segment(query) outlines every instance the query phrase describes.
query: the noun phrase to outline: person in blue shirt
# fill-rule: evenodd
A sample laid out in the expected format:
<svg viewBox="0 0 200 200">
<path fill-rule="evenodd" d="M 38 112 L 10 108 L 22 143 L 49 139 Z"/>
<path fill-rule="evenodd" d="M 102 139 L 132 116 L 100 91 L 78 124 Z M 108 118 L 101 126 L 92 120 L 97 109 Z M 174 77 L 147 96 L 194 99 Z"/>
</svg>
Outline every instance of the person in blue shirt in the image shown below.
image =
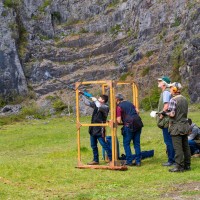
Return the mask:
<svg viewBox="0 0 200 200">
<path fill-rule="evenodd" d="M 161 165 L 165 166 L 169 166 L 173 165 L 175 161 L 174 160 L 175 154 L 173 145 L 171 136 L 168 130 L 169 122 L 169 118 L 170 117 L 166 116 L 163 118 L 158 114 L 158 120 L 166 120 L 167 123 L 161 127 L 158 123 L 158 127 L 162 129 L 163 136 L 165 145 L 166 145 L 167 154 L 168 158 L 167 162 L 166 162 Z M 166 112 L 168 109 L 169 104 L 171 97 L 170 89 L 169 89 L 168 85 L 171 82 L 169 78 L 170 77 L 164 76 L 163 77 L 158 79 L 158 87 L 162 90 L 159 101 L 158 108 L 158 113 L 163 111 Z"/>
</svg>

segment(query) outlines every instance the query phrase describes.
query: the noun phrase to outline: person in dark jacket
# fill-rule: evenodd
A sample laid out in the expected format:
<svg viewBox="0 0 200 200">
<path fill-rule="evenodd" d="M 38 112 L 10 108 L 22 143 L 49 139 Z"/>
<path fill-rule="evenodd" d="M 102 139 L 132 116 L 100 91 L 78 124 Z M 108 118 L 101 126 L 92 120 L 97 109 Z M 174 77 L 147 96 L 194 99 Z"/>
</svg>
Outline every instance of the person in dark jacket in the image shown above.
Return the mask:
<svg viewBox="0 0 200 200">
<path fill-rule="evenodd" d="M 200 157 L 200 128 L 194 123 L 191 122 L 193 121 L 189 118 L 188 117 L 188 122 L 190 126 L 190 132 L 188 136 L 188 142 L 190 147 L 191 155 L 195 155 L 194 157 L 198 156 L 198 153 Z"/>
<path fill-rule="evenodd" d="M 107 142 L 105 140 L 105 128 L 100 126 L 91 126 L 89 127 L 90 141 L 91 147 L 93 151 L 93 160 L 87 164 L 90 165 L 98 165 L 99 163 L 99 155 L 97 143 L 99 142 L 103 148 L 106 152 L 110 161 L 112 160 L 112 154 L 111 149 Z M 91 123 L 106 123 L 107 117 L 109 112 L 109 108 L 107 104 L 106 104 L 108 100 L 108 96 L 106 95 L 100 95 L 100 97 L 98 99 L 94 97 L 91 97 L 92 101 L 90 101 L 85 97 L 84 96 L 82 97 L 85 104 L 86 105 L 91 107 L 92 109 L 93 107 L 93 112 L 92 116 Z"/>
<path fill-rule="evenodd" d="M 182 87 L 180 83 L 175 82 L 169 85 L 171 94 L 173 96 L 170 101 L 167 113 L 163 112 L 163 116 L 167 114 L 170 118 L 169 123 L 169 131 L 172 137 L 172 140 L 175 152 L 175 162 L 176 164 L 174 168 L 170 169 L 169 168 L 169 172 L 182 172 L 188 170 L 190 170 L 191 161 L 191 157 L 190 150 L 188 142 L 188 135 L 190 127 L 187 119 L 188 109 L 188 103 L 186 99 L 182 94 L 181 96 L 181 91 Z"/>
<path fill-rule="evenodd" d="M 121 94 L 117 94 L 116 96 L 117 110 L 117 122 L 119 125 L 123 125 L 122 130 L 123 140 L 123 144 L 126 156 L 126 163 L 124 163 L 128 166 L 141 166 L 141 156 L 140 137 L 141 133 L 143 124 L 140 117 L 139 118 L 138 112 L 134 105 L 130 102 L 129 101 L 125 101 L 123 95 Z M 134 147 L 135 151 L 135 161 L 133 164 L 133 158 L 130 146 L 130 142 L 133 140 Z"/>
</svg>

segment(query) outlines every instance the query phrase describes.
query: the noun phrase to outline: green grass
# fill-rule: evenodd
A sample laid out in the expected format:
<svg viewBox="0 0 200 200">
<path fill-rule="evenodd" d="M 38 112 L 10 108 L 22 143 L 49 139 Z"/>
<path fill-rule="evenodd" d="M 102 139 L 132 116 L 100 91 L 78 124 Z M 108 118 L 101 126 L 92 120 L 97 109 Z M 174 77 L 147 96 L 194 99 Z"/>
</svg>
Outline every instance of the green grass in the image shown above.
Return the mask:
<svg viewBox="0 0 200 200">
<path fill-rule="evenodd" d="M 149 113 L 140 113 L 145 125 L 142 132 L 141 141 L 142 150 L 147 150 L 154 149 L 155 153 L 154 157 L 143 160 L 141 168 L 130 168 L 126 171 L 121 171 L 82 169 L 75 168 L 77 165 L 77 144 L 75 118 L 71 117 L 63 118 L 51 118 L 44 120 L 33 120 L 16 123 L 10 125 L 0 126 L 0 194 L 1 200 L 8 199 L 13 199 L 17 200 L 26 199 L 50 199 L 54 200 L 63 199 L 123 199 L 170 199 L 170 197 L 163 198 L 166 193 L 177 192 L 181 189 L 177 184 L 185 184 L 200 181 L 199 172 L 200 159 L 196 158 L 192 158 L 192 170 L 184 173 L 172 174 L 168 172 L 168 168 L 161 166 L 161 163 L 166 161 L 165 148 L 162 137 L 161 130 L 155 126 L 155 119 L 149 117 Z M 89 143 L 89 136 L 87 132 L 87 128 L 81 128 L 81 154 L 82 162 L 85 164 L 92 159 L 92 154 Z M 194 197 L 200 193 L 189 189 L 179 194 L 189 197 Z M 195 112 L 188 115 L 193 121 L 200 125 L 199 112 Z M 123 153 L 122 138 L 119 132 L 120 152 Z M 90 117 L 84 117 L 82 121 L 89 123 Z M 101 164 L 105 164 L 101 159 Z"/>
</svg>

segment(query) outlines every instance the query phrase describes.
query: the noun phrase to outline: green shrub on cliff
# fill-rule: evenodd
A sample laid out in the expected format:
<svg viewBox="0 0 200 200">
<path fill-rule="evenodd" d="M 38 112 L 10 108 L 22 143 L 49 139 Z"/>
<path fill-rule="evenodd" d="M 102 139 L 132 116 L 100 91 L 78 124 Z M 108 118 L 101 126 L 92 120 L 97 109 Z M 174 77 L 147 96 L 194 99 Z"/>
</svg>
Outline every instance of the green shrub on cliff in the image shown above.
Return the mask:
<svg viewBox="0 0 200 200">
<path fill-rule="evenodd" d="M 172 23 L 172 27 L 178 27 L 181 23 L 181 19 L 178 17 L 176 17 L 174 21 L 174 23 Z"/>
<path fill-rule="evenodd" d="M 20 112 L 20 117 L 25 118 L 27 117 L 25 116 L 33 116 L 33 118 L 38 119 L 44 119 L 45 117 L 45 116 L 41 109 L 35 104 L 31 105 L 33 106 L 27 106 L 23 108 L 22 109 L 21 114 Z"/>
<path fill-rule="evenodd" d="M 128 51 L 129 55 L 133 54 L 135 51 L 135 47 L 133 45 L 129 47 Z"/>
<path fill-rule="evenodd" d="M 130 72 L 128 72 L 123 74 L 122 74 L 120 78 L 118 79 L 121 81 L 126 81 L 127 77 L 131 75 Z"/>
<path fill-rule="evenodd" d="M 116 26 L 111 27 L 110 32 L 111 36 L 112 34 L 113 36 L 118 34 L 121 30 L 121 25 L 119 24 L 114 25 Z"/>
<path fill-rule="evenodd" d="M 112 0 L 110 4 L 107 6 L 110 8 L 114 7 L 121 2 L 119 1 L 121 0 Z"/>
<path fill-rule="evenodd" d="M 66 107 L 67 109 L 67 105 L 57 96 L 48 96 L 47 95 L 46 100 L 49 100 L 51 102 L 52 106 L 55 110 L 55 111 L 59 113 L 60 112 L 64 110 Z M 71 110 L 70 108 L 70 110 L 69 113 Z"/>
<path fill-rule="evenodd" d="M 51 0 L 45 0 L 44 3 L 37 9 L 41 12 L 44 12 L 46 7 L 47 7 L 51 4 Z"/>
<path fill-rule="evenodd" d="M 52 19 L 57 21 L 60 22 L 61 20 L 61 13 L 59 12 L 53 12 L 52 15 Z"/>
<path fill-rule="evenodd" d="M 19 23 L 18 28 L 19 36 L 17 44 L 18 44 L 19 56 L 22 58 L 25 56 L 28 51 L 27 47 L 28 43 L 28 38 L 27 40 L 28 33 L 23 25 L 24 24 Z"/>
<path fill-rule="evenodd" d="M 154 52 L 152 51 L 147 51 L 145 55 L 145 56 L 149 58 L 151 56 L 152 56 Z"/>
<path fill-rule="evenodd" d="M 175 46 L 173 51 L 171 55 L 172 72 L 172 80 L 175 81 L 181 81 L 181 78 L 179 70 L 180 67 L 184 66 L 185 62 L 183 55 L 183 44 L 179 44 Z"/>
<path fill-rule="evenodd" d="M 141 73 L 142 78 L 143 77 L 147 75 L 148 73 L 149 75 L 150 67 L 148 65 L 146 68 L 145 66 Z"/>
<path fill-rule="evenodd" d="M 54 101 L 53 104 L 53 108 L 58 112 L 62 111 L 66 108 L 68 107 L 64 104 L 64 102 L 59 99 L 58 99 Z"/>
<path fill-rule="evenodd" d="M 153 89 L 149 91 L 149 95 L 148 95 L 144 98 L 142 100 L 140 104 L 140 108 L 146 111 L 147 111 L 151 109 L 156 109 L 158 105 L 160 94 L 160 92 L 157 86 L 155 86 L 152 88 Z"/>
<path fill-rule="evenodd" d="M 0 97 L 0 108 L 6 105 L 6 103 L 3 97 L 1 95 Z"/>
<path fill-rule="evenodd" d="M 22 0 L 5 0 L 3 1 L 4 7 L 13 8 L 19 5 L 20 5 L 21 1 Z"/>
</svg>

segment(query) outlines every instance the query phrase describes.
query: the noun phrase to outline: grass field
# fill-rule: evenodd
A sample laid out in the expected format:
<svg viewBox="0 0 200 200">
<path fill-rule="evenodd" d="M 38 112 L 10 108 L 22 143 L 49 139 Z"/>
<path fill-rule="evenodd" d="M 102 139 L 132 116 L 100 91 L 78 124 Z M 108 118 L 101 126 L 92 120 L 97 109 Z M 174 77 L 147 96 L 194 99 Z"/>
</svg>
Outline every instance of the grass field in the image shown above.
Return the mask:
<svg viewBox="0 0 200 200">
<path fill-rule="evenodd" d="M 77 141 L 75 119 L 74 117 L 54 118 L 43 120 L 31 120 L 0 127 L 0 200 L 9 199 L 13 200 L 26 199 L 30 200 L 47 199 L 57 200 L 62 199 L 114 199 L 187 199 L 200 199 L 200 158 L 192 158 L 192 170 L 184 173 L 169 173 L 167 167 L 162 167 L 161 163 L 166 161 L 165 147 L 160 129 L 155 126 L 155 119 L 149 117 L 149 113 L 140 113 L 145 125 L 142 132 L 141 141 L 142 150 L 155 150 L 155 154 L 153 158 L 144 159 L 140 168 L 136 167 L 131 167 L 126 171 L 120 171 L 85 169 L 79 169 L 75 168 L 77 164 Z M 81 152 L 82 162 L 85 164 L 92 159 L 92 154 L 89 142 L 89 136 L 87 132 L 87 128 L 81 128 Z M 200 126 L 200 113 L 193 112 L 188 115 Z M 124 153 L 122 145 L 122 138 L 119 132 L 120 153 Z M 89 122 L 89 118 L 86 117 L 81 120 Z M 102 159 L 100 164 L 106 164 Z"/>
</svg>

